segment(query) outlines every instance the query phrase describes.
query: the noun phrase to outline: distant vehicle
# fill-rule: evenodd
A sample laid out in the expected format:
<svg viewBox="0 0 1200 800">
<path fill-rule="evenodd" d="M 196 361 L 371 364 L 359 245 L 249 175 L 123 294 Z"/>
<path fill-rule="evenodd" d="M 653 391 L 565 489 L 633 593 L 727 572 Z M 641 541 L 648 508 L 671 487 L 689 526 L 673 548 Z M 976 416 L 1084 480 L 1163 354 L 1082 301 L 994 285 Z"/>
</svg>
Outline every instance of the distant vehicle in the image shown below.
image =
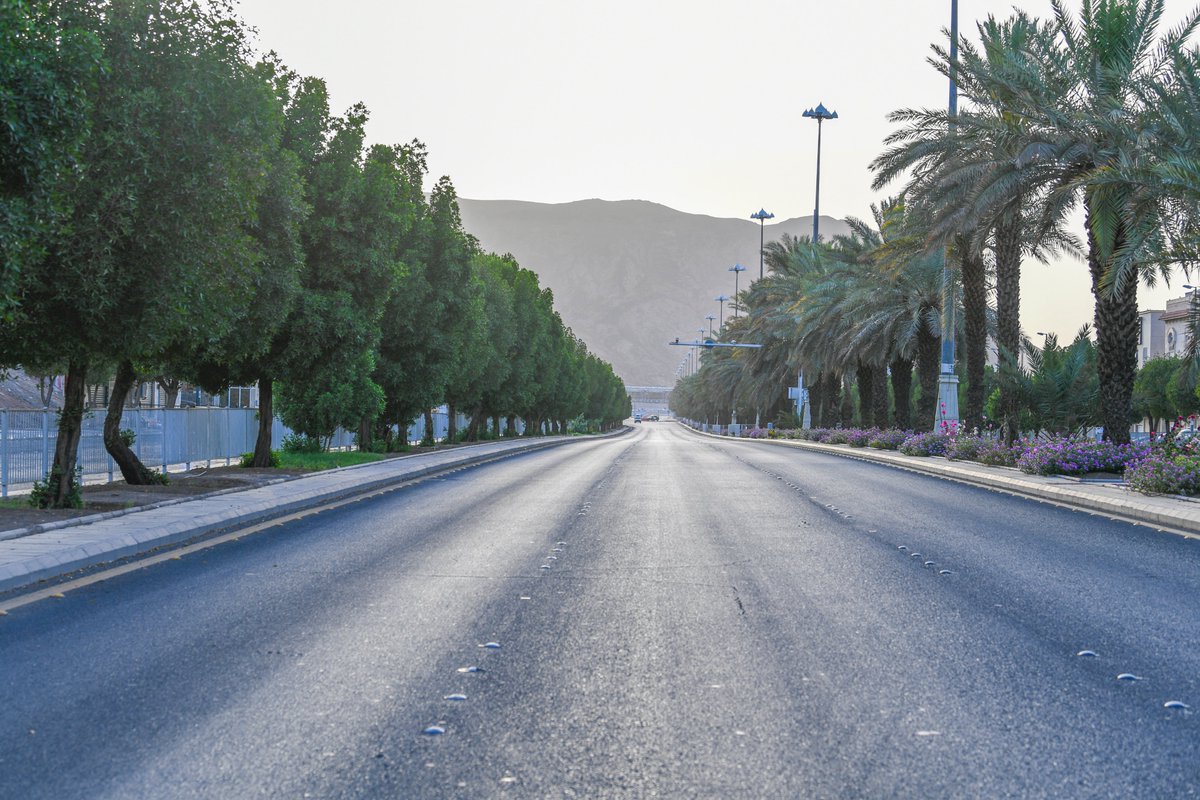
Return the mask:
<svg viewBox="0 0 1200 800">
<path fill-rule="evenodd" d="M 657 415 L 650 415 L 646 417 L 645 418 L 646 421 L 659 421 L 659 416 Z"/>
<path fill-rule="evenodd" d="M 642 421 L 642 415 L 638 414 L 634 416 L 634 422 L 637 423 L 641 423 Z"/>
</svg>

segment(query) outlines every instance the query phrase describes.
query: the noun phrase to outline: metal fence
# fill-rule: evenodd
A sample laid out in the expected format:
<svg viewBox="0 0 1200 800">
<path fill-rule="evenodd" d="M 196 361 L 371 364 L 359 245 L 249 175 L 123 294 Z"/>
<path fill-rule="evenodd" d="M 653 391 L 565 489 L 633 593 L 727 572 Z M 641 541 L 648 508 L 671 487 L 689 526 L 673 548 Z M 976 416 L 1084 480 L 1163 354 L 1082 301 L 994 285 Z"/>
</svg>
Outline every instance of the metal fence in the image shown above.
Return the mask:
<svg viewBox="0 0 1200 800">
<path fill-rule="evenodd" d="M 124 411 L 120 427 L 134 432 L 133 450 L 146 467 L 166 471 L 191 469 L 194 465 L 228 465 L 236 462 L 242 454 L 253 451 L 258 430 L 257 410 L 251 409 L 223 408 L 157 409 L 129 408 Z M 52 465 L 57 437 L 57 412 L 53 410 L 0 410 L 0 496 L 7 497 L 11 491 L 28 491 L 35 481 L 44 480 Z M 103 412 L 85 414 L 77 459 L 85 482 L 111 481 L 118 470 L 103 445 Z M 354 434 L 338 428 L 330 446 L 343 449 L 354 446 Z M 279 448 L 291 430 L 275 419 L 272 432 L 272 448 Z M 448 430 L 447 413 L 434 413 L 434 438 L 444 439 Z M 425 430 L 422 418 L 407 432 L 409 441 L 420 441 Z"/>
</svg>

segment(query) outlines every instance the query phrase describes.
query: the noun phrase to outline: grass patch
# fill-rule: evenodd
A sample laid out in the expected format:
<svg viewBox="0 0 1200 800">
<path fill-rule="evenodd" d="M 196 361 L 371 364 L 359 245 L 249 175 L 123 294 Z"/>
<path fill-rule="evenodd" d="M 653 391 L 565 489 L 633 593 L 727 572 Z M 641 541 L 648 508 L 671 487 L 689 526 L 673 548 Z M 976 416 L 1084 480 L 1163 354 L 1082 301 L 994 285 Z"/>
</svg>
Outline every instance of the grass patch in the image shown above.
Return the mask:
<svg viewBox="0 0 1200 800">
<path fill-rule="evenodd" d="M 381 460 L 385 457 L 380 454 L 356 451 L 321 452 L 315 453 L 293 453 L 284 451 L 280 453 L 280 468 L 289 469 L 322 470 L 367 463 Z"/>
<path fill-rule="evenodd" d="M 12 497 L 8 498 L 0 499 L 0 508 L 7 509 L 26 509 L 30 508 L 30 503 L 28 497 Z"/>
</svg>

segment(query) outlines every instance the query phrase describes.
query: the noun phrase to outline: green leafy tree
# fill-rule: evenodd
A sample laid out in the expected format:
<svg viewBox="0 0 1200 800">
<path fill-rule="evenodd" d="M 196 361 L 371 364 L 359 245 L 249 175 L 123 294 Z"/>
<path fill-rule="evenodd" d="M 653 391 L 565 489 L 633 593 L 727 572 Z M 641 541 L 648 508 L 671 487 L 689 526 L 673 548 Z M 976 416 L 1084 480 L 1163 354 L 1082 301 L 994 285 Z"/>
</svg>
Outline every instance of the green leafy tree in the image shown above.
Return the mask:
<svg viewBox="0 0 1200 800">
<path fill-rule="evenodd" d="M 18 280 L 23 270 L 43 259 L 48 242 L 70 205 L 63 174 L 77 167 L 79 152 L 87 133 L 89 118 L 87 98 L 98 75 L 100 49 L 93 35 L 72 20 L 55 17 L 52 4 L 39 0 L 0 0 L 0 239 L 0 319 L 9 319 L 11 305 L 17 302 Z"/>
</svg>

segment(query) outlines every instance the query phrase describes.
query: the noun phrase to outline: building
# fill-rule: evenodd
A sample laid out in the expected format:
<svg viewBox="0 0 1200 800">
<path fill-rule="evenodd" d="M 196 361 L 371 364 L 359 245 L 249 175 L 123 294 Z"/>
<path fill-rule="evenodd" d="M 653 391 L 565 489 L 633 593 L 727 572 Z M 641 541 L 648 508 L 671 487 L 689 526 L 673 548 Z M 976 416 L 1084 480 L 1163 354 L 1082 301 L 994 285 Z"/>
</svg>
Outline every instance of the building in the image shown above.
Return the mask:
<svg viewBox="0 0 1200 800">
<path fill-rule="evenodd" d="M 1164 310 L 1144 310 L 1140 312 L 1137 363 L 1138 370 L 1142 368 L 1148 360 L 1163 356 L 1171 356 L 1182 357 L 1187 351 L 1191 337 L 1190 317 L 1194 304 L 1199 304 L 1200 300 L 1194 291 L 1184 296 L 1168 300 Z"/>
</svg>

